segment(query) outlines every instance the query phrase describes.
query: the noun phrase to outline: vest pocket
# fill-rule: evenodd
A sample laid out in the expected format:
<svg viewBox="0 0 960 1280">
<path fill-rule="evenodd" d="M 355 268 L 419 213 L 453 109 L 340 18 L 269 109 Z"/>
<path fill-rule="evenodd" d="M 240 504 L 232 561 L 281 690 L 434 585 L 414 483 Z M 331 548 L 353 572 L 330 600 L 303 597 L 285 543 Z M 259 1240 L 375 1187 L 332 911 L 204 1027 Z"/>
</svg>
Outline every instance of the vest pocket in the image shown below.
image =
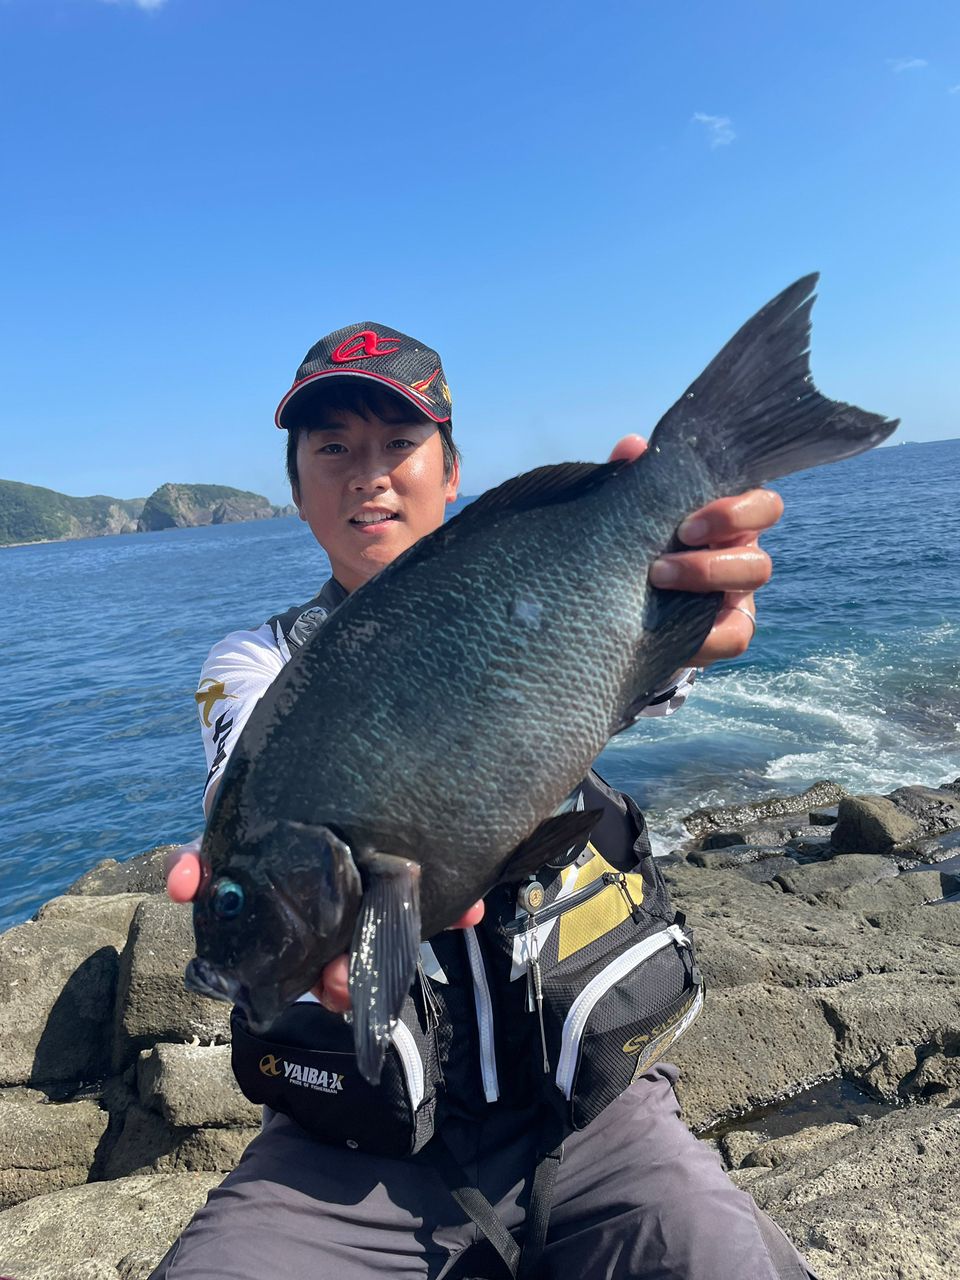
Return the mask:
<svg viewBox="0 0 960 1280">
<path fill-rule="evenodd" d="M 433 1135 L 439 1071 L 433 1034 L 421 1026 L 415 1003 L 408 997 L 385 1058 L 379 1086 L 373 1087 L 359 1074 L 353 1049 L 352 1028 L 339 1016 L 312 1002 L 300 1002 L 287 1009 L 265 1035 L 255 1036 L 235 1010 L 231 1020 L 233 1070 L 242 1092 L 251 1101 L 288 1115 L 318 1141 L 384 1156 L 406 1156 L 420 1150 Z"/>
<path fill-rule="evenodd" d="M 572 1127 L 582 1129 L 653 1064 L 694 1021 L 703 1005 L 703 987 L 693 961 L 691 942 L 679 924 L 675 923 L 638 941 L 592 974 L 567 1008 L 560 1031 L 555 1083 L 566 1104 Z"/>
</svg>

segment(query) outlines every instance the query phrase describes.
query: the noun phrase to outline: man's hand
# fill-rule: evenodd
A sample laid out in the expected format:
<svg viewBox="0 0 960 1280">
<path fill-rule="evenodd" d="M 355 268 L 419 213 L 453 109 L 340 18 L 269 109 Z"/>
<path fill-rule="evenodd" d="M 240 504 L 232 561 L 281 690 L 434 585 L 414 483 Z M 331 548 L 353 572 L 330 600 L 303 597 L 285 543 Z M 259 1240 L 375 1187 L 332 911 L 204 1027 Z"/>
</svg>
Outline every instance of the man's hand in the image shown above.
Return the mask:
<svg viewBox="0 0 960 1280">
<path fill-rule="evenodd" d="M 753 627 L 738 605 L 755 614 L 754 592 L 769 580 L 773 567 L 769 556 L 757 546 L 760 533 L 777 523 L 783 512 L 783 501 L 776 492 L 755 488 L 735 497 L 717 499 L 690 515 L 679 528 L 678 535 L 685 544 L 698 549 L 661 556 L 650 568 L 650 582 L 659 587 L 697 592 L 724 592 L 724 600 L 714 625 L 700 650 L 690 661 L 690 665 L 703 667 L 717 660 L 739 656 L 746 651 L 753 637 Z M 619 440 L 610 459 L 636 459 L 648 446 L 640 436 L 632 435 Z"/>
<path fill-rule="evenodd" d="M 199 838 L 171 851 L 164 860 L 168 895 L 174 902 L 185 903 L 192 901 L 200 884 L 201 870 L 199 851 L 201 842 Z M 312 991 L 325 1007 L 335 1012 L 346 1012 L 350 1007 L 348 984 L 349 972 L 349 957 L 345 954 L 336 958 L 325 967 Z M 451 928 L 467 928 L 479 923 L 484 914 L 484 904 L 482 900 L 473 905 Z"/>
</svg>

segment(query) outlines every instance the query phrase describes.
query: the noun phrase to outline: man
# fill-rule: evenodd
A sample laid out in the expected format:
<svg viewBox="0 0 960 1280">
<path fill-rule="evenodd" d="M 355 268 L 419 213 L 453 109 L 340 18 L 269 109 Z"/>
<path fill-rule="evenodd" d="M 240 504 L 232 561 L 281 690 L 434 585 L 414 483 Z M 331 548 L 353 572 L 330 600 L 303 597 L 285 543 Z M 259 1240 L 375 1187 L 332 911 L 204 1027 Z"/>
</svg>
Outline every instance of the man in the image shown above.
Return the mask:
<svg viewBox="0 0 960 1280">
<path fill-rule="evenodd" d="M 717 1160 L 682 1124 L 673 1090 L 676 1068 L 650 1063 L 620 1097 L 601 1100 L 596 1120 L 565 1138 L 562 1163 L 542 1159 L 548 1047 L 527 986 L 501 927 L 516 915 L 516 886 L 498 886 L 448 933 L 423 945 L 421 978 L 440 1057 L 437 1110 L 427 1117 L 443 1137 L 413 1143 L 401 1159 L 367 1146 L 321 1126 L 311 1135 L 288 1115 L 269 1113 L 263 1131 L 154 1273 L 159 1279 L 291 1277 L 453 1276 L 507 1274 L 494 1251 L 517 1262 L 504 1230 L 539 1238 L 544 1275 L 682 1277 L 686 1280 L 804 1280 L 810 1273 L 782 1235 L 729 1180 Z M 209 811 L 228 757 L 249 712 L 285 663 L 336 605 L 441 522 L 459 484 L 459 457 L 453 443 L 449 395 L 439 355 L 397 331 L 373 323 L 335 331 L 310 349 L 276 415 L 277 426 L 288 431 L 288 469 L 295 504 L 329 558 L 333 576 L 313 600 L 251 631 L 233 633 L 213 649 L 204 666 L 197 695 L 209 767 L 204 803 Z M 679 536 L 692 549 L 663 557 L 649 572 L 658 587 L 727 593 L 716 624 L 693 662 L 698 665 L 743 653 L 753 636 L 752 592 L 769 578 L 770 564 L 756 540 L 783 512 L 778 495 L 759 490 L 711 503 L 685 520 Z M 662 889 L 638 810 L 592 774 L 580 790 L 604 808 L 605 835 L 570 853 L 588 880 L 599 864 L 633 875 L 652 898 Z M 298 1011 L 321 1020 L 349 1008 L 346 956 L 329 963 Z M 192 900 L 202 873 L 196 853 L 186 853 L 170 869 L 167 888 L 176 901 Z M 682 702 L 694 675 L 682 671 L 640 714 L 666 714 Z M 574 863 L 541 872 L 544 891 L 558 901 Z M 637 436 L 621 439 L 612 456 L 633 459 L 646 447 Z M 555 1179 L 549 1193 L 536 1189 L 542 1167 Z M 235 1064 L 248 1037 L 241 1026 L 234 1045 Z M 346 1097 L 332 1122 L 351 1116 Z M 491 1212 L 476 1208 L 477 1189 Z"/>
</svg>

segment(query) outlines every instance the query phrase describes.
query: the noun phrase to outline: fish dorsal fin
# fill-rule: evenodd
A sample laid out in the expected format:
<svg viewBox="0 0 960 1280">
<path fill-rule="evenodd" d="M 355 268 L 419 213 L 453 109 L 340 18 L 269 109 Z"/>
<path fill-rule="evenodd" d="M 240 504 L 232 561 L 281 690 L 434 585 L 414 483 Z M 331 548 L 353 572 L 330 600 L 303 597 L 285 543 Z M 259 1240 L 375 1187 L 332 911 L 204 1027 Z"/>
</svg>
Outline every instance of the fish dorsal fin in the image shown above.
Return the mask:
<svg viewBox="0 0 960 1280">
<path fill-rule="evenodd" d="M 447 528 L 481 519 L 493 518 L 498 514 L 510 514 L 573 500 L 598 488 L 627 464 L 623 460 L 607 463 L 575 462 L 547 465 L 510 479 L 479 497 L 448 523 Z"/>
</svg>

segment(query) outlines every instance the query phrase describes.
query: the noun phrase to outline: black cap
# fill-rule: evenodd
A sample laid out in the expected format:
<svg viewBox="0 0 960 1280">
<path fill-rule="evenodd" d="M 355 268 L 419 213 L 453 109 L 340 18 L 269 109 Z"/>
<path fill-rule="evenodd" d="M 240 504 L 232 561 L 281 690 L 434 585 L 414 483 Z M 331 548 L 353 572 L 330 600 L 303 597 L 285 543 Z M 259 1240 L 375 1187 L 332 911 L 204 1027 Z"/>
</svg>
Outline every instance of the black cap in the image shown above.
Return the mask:
<svg viewBox="0 0 960 1280">
<path fill-rule="evenodd" d="M 410 401 L 416 408 L 438 423 L 449 422 L 451 415 L 451 398 L 439 356 L 436 352 L 397 330 L 371 321 L 333 331 L 311 347 L 297 371 L 293 385 L 280 402 L 275 415 L 276 426 L 282 430 L 296 424 L 291 404 L 299 411 L 324 379 L 350 377 L 372 379 Z"/>
</svg>

